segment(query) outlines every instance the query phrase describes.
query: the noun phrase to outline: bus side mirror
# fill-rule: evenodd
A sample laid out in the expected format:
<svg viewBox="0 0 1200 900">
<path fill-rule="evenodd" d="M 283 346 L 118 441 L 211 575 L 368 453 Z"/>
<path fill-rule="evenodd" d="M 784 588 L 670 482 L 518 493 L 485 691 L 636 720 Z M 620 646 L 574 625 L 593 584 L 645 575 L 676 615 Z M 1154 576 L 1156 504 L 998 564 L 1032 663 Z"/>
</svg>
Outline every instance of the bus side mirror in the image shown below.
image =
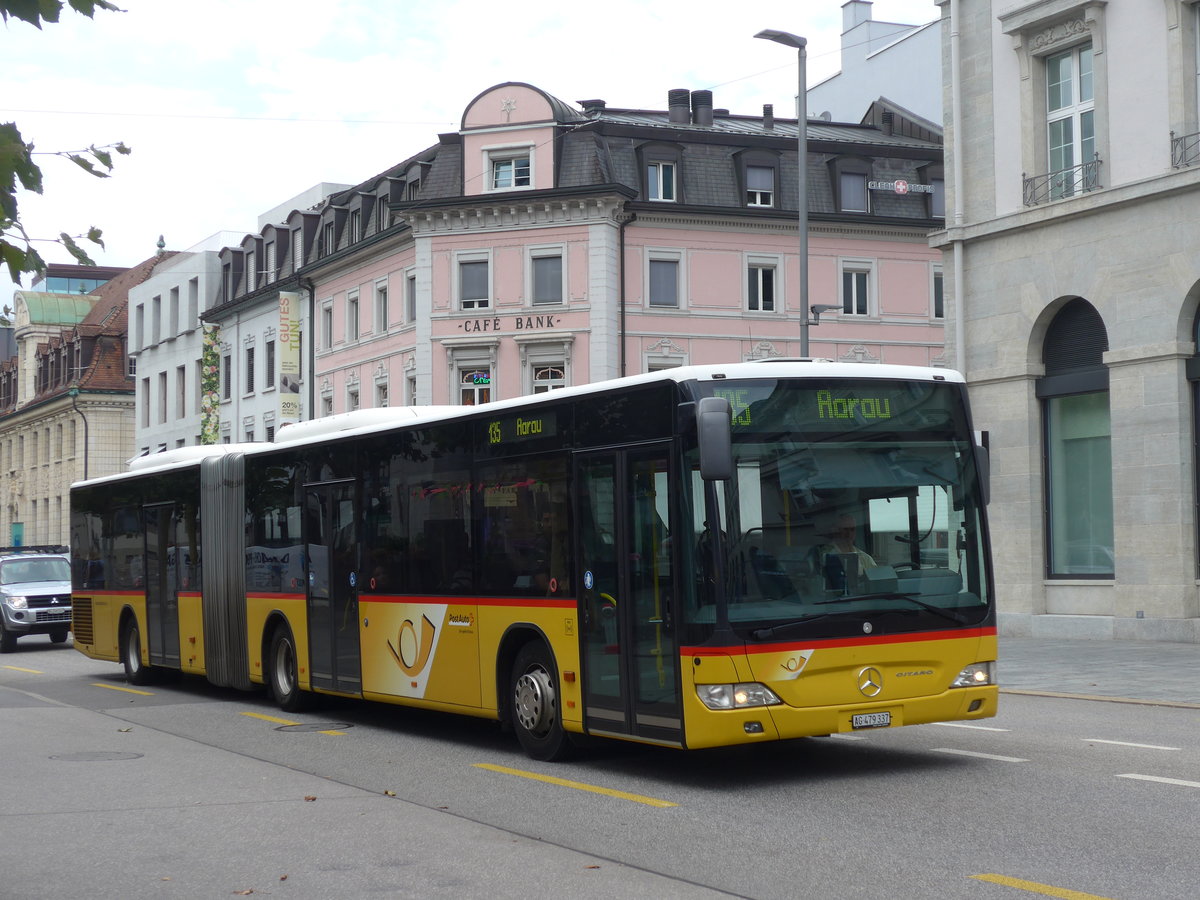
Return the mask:
<svg viewBox="0 0 1200 900">
<path fill-rule="evenodd" d="M 730 403 L 726 398 L 706 397 L 700 399 L 697 406 L 696 418 L 701 477 L 706 481 L 718 481 L 731 479 L 733 472 L 731 437 L 732 420 Z"/>
</svg>

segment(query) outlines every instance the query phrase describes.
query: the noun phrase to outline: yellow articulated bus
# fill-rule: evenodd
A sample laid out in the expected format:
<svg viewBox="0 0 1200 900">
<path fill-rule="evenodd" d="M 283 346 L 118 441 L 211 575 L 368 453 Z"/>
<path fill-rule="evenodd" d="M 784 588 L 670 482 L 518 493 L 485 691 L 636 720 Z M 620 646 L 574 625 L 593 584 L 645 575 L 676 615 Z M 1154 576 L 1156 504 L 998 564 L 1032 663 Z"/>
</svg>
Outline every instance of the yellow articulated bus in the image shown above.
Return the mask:
<svg viewBox="0 0 1200 900">
<path fill-rule="evenodd" d="M 298 709 L 315 694 L 347 696 L 497 719 L 515 732 L 526 752 L 537 759 L 563 758 L 577 735 L 595 735 L 682 748 L 702 748 L 996 715 L 996 624 L 986 519 L 987 455 L 974 437 L 962 377 L 947 370 L 801 360 L 690 367 L 474 407 L 375 409 L 287 426 L 269 443 L 184 448 L 140 459 L 130 472 L 72 486 L 71 525 L 75 646 L 89 657 L 122 663 L 132 684 L 174 669 L 242 690 L 265 684 L 285 711 Z"/>
</svg>

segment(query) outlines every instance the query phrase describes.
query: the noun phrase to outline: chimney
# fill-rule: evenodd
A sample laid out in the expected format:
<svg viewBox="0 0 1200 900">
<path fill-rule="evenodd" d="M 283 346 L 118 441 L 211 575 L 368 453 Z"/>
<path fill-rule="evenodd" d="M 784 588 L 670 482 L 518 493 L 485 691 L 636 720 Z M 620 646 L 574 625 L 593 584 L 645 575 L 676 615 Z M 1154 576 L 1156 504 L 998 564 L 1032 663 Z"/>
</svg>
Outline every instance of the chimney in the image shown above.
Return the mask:
<svg viewBox="0 0 1200 900">
<path fill-rule="evenodd" d="M 583 108 L 585 115 L 592 116 L 596 116 L 602 113 L 606 107 L 606 101 L 599 99 L 592 99 L 576 101 Z"/>
<path fill-rule="evenodd" d="M 668 121 L 672 124 L 688 124 L 690 120 L 689 107 L 690 92 L 686 89 L 670 89 L 668 95 Z"/>
<path fill-rule="evenodd" d="M 884 110 L 881 117 L 882 125 L 881 124 L 882 130 L 885 135 L 892 135 L 894 128 L 894 113 L 890 110 Z"/>
<path fill-rule="evenodd" d="M 773 130 L 775 124 L 773 104 L 764 104 L 763 109 L 763 126 L 765 130 Z"/>
<path fill-rule="evenodd" d="M 699 90 L 691 92 L 692 124 L 700 126 L 711 126 L 713 122 L 713 105 L 712 92 L 708 90 Z"/>
</svg>

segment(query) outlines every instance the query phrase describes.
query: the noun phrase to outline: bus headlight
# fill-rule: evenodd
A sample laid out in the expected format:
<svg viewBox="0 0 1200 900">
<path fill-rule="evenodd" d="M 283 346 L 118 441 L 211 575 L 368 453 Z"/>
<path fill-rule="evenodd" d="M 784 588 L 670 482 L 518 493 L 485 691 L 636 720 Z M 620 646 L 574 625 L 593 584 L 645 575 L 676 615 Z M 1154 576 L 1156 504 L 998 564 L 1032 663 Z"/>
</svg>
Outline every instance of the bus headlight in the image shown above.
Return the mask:
<svg viewBox="0 0 1200 900">
<path fill-rule="evenodd" d="M 991 685 L 995 683 L 995 663 L 991 661 L 971 664 L 963 669 L 951 684 L 951 688 L 956 688 Z"/>
<path fill-rule="evenodd" d="M 738 683 L 736 684 L 719 684 L 697 685 L 697 694 L 706 707 L 715 710 L 727 710 L 781 704 L 781 700 L 773 691 L 759 683 Z"/>
<path fill-rule="evenodd" d="M 9 606 L 13 609 L 18 610 L 24 610 L 28 608 L 27 599 L 25 596 L 11 596 L 7 598 Z"/>
</svg>

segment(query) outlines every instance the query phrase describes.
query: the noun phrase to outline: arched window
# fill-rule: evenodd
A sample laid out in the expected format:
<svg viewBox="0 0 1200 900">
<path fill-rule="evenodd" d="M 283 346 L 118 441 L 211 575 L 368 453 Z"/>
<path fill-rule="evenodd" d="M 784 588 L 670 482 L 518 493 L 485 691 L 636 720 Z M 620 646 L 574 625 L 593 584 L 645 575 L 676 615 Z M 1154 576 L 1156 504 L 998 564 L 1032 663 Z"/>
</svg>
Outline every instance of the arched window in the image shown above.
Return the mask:
<svg viewBox="0 0 1200 900">
<path fill-rule="evenodd" d="M 1042 347 L 1046 375 L 1037 381 L 1037 393 L 1043 408 L 1047 575 L 1051 578 L 1114 578 L 1114 559 L 1111 434 L 1108 372 L 1101 359 L 1108 346 L 1106 330 L 1098 312 L 1088 301 L 1078 298 L 1066 303 L 1050 324 Z"/>
<path fill-rule="evenodd" d="M 1192 332 L 1196 348 L 1195 354 L 1186 361 L 1186 375 L 1190 383 L 1192 410 L 1193 468 L 1195 472 L 1200 464 L 1200 310 L 1194 319 Z M 1196 474 L 1193 492 L 1194 513 L 1193 520 L 1200 528 L 1200 472 Z M 1200 577 L 1200 534 L 1195 542 L 1198 555 L 1196 561 L 1197 577 Z"/>
</svg>

